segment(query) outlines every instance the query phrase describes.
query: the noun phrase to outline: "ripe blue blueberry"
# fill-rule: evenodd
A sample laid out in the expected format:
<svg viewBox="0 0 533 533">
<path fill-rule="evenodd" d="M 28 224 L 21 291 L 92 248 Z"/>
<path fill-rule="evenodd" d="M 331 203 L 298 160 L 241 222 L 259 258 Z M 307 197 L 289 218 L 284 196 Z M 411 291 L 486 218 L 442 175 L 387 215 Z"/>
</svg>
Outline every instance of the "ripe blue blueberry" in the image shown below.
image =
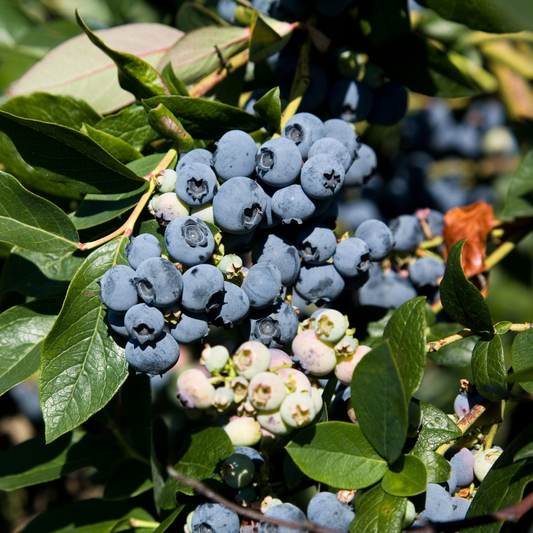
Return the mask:
<svg viewBox="0 0 533 533">
<path fill-rule="evenodd" d="M 360 305 L 364 305 L 382 307 L 389 309 L 396 309 L 406 302 L 416 297 L 418 294 L 408 279 L 404 278 L 392 270 L 386 273 L 381 272 L 380 268 L 373 268 L 368 282 L 360 288 L 358 295 Z"/>
<path fill-rule="evenodd" d="M 346 172 L 350 167 L 353 158 L 344 144 L 340 141 L 331 137 L 323 137 L 315 142 L 311 147 L 308 154 L 308 160 L 320 154 L 326 154 L 331 156 L 341 164 Z"/>
<path fill-rule="evenodd" d="M 142 344 L 134 339 L 130 339 L 126 345 L 125 353 L 126 359 L 130 365 L 135 371 L 152 375 L 160 375 L 166 372 L 176 364 L 179 358 L 180 352 L 178 343 L 168 334 L 164 332 L 156 339 Z"/>
<path fill-rule="evenodd" d="M 451 466 L 455 473 L 457 481 L 457 486 L 462 487 L 469 486 L 474 480 L 474 457 L 468 448 L 462 448 L 459 452 L 454 455 L 450 461 Z"/>
<path fill-rule="evenodd" d="M 121 336 L 128 338 L 131 336 L 126 329 L 124 322 L 125 315 L 121 313 L 116 313 L 108 309 L 107 316 L 107 321 L 111 329 Z"/>
<path fill-rule="evenodd" d="M 293 141 L 283 137 L 272 139 L 263 143 L 257 152 L 256 159 L 256 173 L 263 182 L 274 187 L 283 187 L 291 184 L 296 180 L 300 172 L 302 164 L 302 156 Z"/>
<path fill-rule="evenodd" d="M 347 504 L 339 501 L 336 494 L 328 492 L 322 492 L 315 495 L 309 502 L 307 510 L 307 515 L 309 519 L 316 524 L 345 533 L 349 533 L 349 525 L 355 517 L 353 509 Z"/>
<path fill-rule="evenodd" d="M 359 238 L 366 242 L 369 248 L 370 256 L 372 261 L 382 261 L 391 251 L 394 244 L 394 239 L 393 234 L 389 227 L 380 220 L 371 219 L 362 223 L 357 229 L 355 233 L 355 237 Z"/>
<path fill-rule="evenodd" d="M 165 322 L 163 314 L 157 308 L 151 307 L 143 303 L 135 305 L 128 310 L 124 318 L 124 323 L 125 327 L 128 332 L 130 337 L 136 340 L 142 345 L 149 341 L 152 341 L 159 337 L 164 328 Z"/>
<path fill-rule="evenodd" d="M 192 267 L 183 274 L 183 291 L 181 304 L 186 310 L 197 313 L 206 312 L 221 305 L 224 293 L 224 279 L 222 273 L 215 266 L 203 264 Z"/>
<path fill-rule="evenodd" d="M 118 313 L 125 313 L 127 310 L 138 302 L 138 295 L 135 284 L 136 271 L 129 267 L 124 265 L 116 265 L 107 271 L 99 282 L 100 289 L 99 297 L 107 308 Z"/>
<path fill-rule="evenodd" d="M 418 515 L 418 517 L 438 522 L 449 521 L 453 518 L 453 508 L 450 494 L 440 485 L 430 483 L 427 487 L 426 494 L 425 510 Z"/>
<path fill-rule="evenodd" d="M 261 467 L 265 462 L 265 461 L 259 452 L 253 448 L 246 446 L 235 446 L 234 451 L 236 453 L 245 455 L 250 458 L 255 467 L 256 471 L 259 471 Z"/>
<path fill-rule="evenodd" d="M 218 182 L 215 174 L 211 168 L 201 163 L 190 163 L 182 166 L 177 176 L 175 191 L 178 197 L 187 205 L 193 207 L 203 206 L 211 202 L 218 189 Z"/>
<path fill-rule="evenodd" d="M 216 144 L 216 150 L 213 156 L 213 164 L 215 172 L 221 179 L 226 180 L 236 177 L 251 176 L 255 169 L 256 144 L 253 138 L 245 132 L 240 130 L 233 130 L 224 134 Z"/>
<path fill-rule="evenodd" d="M 372 92 L 366 83 L 354 80 L 344 79 L 339 79 L 331 88 L 328 101 L 329 109 L 333 117 L 342 119 L 351 122 L 359 122 L 366 119 L 372 110 L 374 99 Z"/>
<path fill-rule="evenodd" d="M 220 307 L 209 310 L 209 318 L 212 323 L 217 326 L 222 326 L 226 328 L 230 328 L 241 323 L 248 314 L 250 309 L 250 304 L 248 296 L 240 287 L 228 281 L 224 281 L 224 287 L 225 293 Z"/>
<path fill-rule="evenodd" d="M 305 220 L 311 217 L 314 213 L 316 208 L 314 203 L 304 191 L 301 185 L 294 184 L 287 187 L 282 188 L 276 191 L 272 197 L 272 211 L 281 219 L 283 224 L 288 224 L 294 221 L 300 224 Z"/>
<path fill-rule="evenodd" d="M 213 252 L 215 245 L 214 239 L 212 233 L 204 222 L 195 216 L 183 216 L 173 220 L 167 227 L 165 231 L 165 244 L 168 252 L 172 259 L 187 266 L 192 266 L 204 263 L 209 260 Z"/>
<path fill-rule="evenodd" d="M 343 165 L 336 159 L 330 155 L 325 153 L 320 153 L 307 160 L 302 168 L 301 175 L 301 185 L 305 193 L 311 198 L 322 199 L 330 197 L 339 192 L 344 182 L 345 171 Z M 344 147 L 340 142 L 340 146 Z"/>
<path fill-rule="evenodd" d="M 266 263 L 259 263 L 253 266 L 247 274 L 242 285 L 242 289 L 248 297 L 251 308 L 259 309 L 264 308 L 272 304 L 280 293 L 281 287 L 281 273 L 274 264 L 268 262 Z"/>
<path fill-rule="evenodd" d="M 131 237 L 130 242 L 126 247 L 125 254 L 131 267 L 135 269 L 146 259 L 153 257 L 161 257 L 161 246 L 157 238 L 150 234 L 140 234 L 136 237 Z"/>
<path fill-rule="evenodd" d="M 296 245 L 303 262 L 310 265 L 316 265 L 324 263 L 331 258 L 335 251 L 337 243 L 335 234 L 332 230 L 326 227 L 314 224 L 309 224 L 303 228 L 298 234 L 296 240 Z"/>
<path fill-rule="evenodd" d="M 292 285 L 298 277 L 300 269 L 300 259 L 297 248 L 286 239 L 278 235 L 270 234 L 259 240 L 255 245 L 252 251 L 252 259 L 254 263 L 262 263 L 269 262 L 275 265 L 281 273 L 281 283 L 285 286 Z"/>
<path fill-rule="evenodd" d="M 352 161 L 358 156 L 359 151 L 356 132 L 350 123 L 341 119 L 333 118 L 335 119 L 330 119 L 324 122 L 324 136 L 333 138 L 344 144 L 348 150 Z"/>
<path fill-rule="evenodd" d="M 220 504 L 214 503 L 206 503 L 198 506 L 194 512 L 191 523 L 192 529 L 192 533 L 238 533 L 240 529 L 240 520 L 238 515 L 233 511 Z"/>
<path fill-rule="evenodd" d="M 136 271 L 135 280 L 136 287 L 139 294 L 145 303 L 159 307 L 164 307 L 172 305 L 178 301 L 182 293 L 182 278 L 181 274 L 174 264 L 163 258 L 149 258 L 139 265 Z"/>
<path fill-rule="evenodd" d="M 200 163 L 212 167 L 212 153 L 205 149 L 198 148 L 190 151 L 184 154 L 181 154 L 178 162 L 176 166 L 176 172 L 180 173 L 179 172 L 184 165 L 192 163 Z"/>
<path fill-rule="evenodd" d="M 418 259 L 409 267 L 409 278 L 415 287 L 419 288 L 428 286 L 435 287 L 438 285 L 437 280 L 444 275 L 445 267 L 443 263 L 432 257 L 423 257 Z"/>
<path fill-rule="evenodd" d="M 276 518 L 288 521 L 299 522 L 306 520 L 305 514 L 297 507 L 289 503 L 282 503 L 269 508 L 264 514 L 267 517 Z M 259 527 L 259 533 L 295 533 L 294 529 L 283 526 L 272 526 L 271 524 L 264 522 L 260 522 Z"/>
<path fill-rule="evenodd" d="M 360 275 L 368 271 L 371 263 L 370 258 L 370 252 L 367 243 L 361 239 L 354 237 L 343 240 L 337 244 L 333 258 L 333 263 L 338 272 L 345 277 L 352 278 Z"/>
<path fill-rule="evenodd" d="M 324 136 L 323 122 L 317 117 L 310 113 L 297 113 L 287 122 L 282 132 L 282 137 L 286 137 L 295 143 L 304 159 L 308 157 L 309 150 L 316 141 Z"/>
<path fill-rule="evenodd" d="M 206 313 L 194 313 L 186 310 L 182 310 L 177 322 L 175 325 L 170 324 L 170 333 L 177 342 L 185 345 L 194 343 L 200 341 L 208 335 L 209 329 L 208 317 Z"/>
<path fill-rule="evenodd" d="M 393 233 L 393 237 L 394 243 L 393 250 L 399 252 L 413 252 L 417 247 L 419 243 L 423 242 L 425 238 L 422 227 L 416 216 L 410 215 L 402 215 L 390 221 L 389 227 Z"/>
<path fill-rule="evenodd" d="M 297 293 L 306 301 L 320 305 L 323 302 L 330 302 L 340 295 L 344 288 L 345 283 L 341 275 L 338 273 L 333 264 L 322 264 L 324 265 L 302 266 L 299 278 L 294 287 Z"/>
<path fill-rule="evenodd" d="M 471 501 L 461 497 L 451 497 L 452 502 L 453 510 L 452 520 L 464 520 L 465 518 L 471 503 Z"/>
<path fill-rule="evenodd" d="M 377 157 L 374 150 L 368 145 L 361 143 L 358 147 L 357 152 L 358 156 L 352 163 L 346 173 L 344 185 L 349 186 L 356 186 L 361 187 L 367 183 L 375 175 L 377 168 Z"/>
</svg>

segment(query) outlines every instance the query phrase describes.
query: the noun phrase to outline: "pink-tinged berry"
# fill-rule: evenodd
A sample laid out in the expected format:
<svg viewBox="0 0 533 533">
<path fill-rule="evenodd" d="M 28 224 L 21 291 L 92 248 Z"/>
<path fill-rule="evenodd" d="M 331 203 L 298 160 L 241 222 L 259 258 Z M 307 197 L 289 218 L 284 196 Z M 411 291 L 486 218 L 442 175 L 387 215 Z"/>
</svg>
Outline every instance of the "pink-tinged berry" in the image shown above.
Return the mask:
<svg viewBox="0 0 533 533">
<path fill-rule="evenodd" d="M 241 417 L 235 417 L 237 416 L 231 418 L 229 423 L 224 428 L 234 446 L 253 446 L 258 443 L 261 438 L 261 427 L 257 421 L 253 418 L 245 416 Z"/>
<path fill-rule="evenodd" d="M 215 395 L 212 404 L 215 409 L 219 412 L 223 412 L 227 410 L 232 404 L 234 400 L 235 396 L 234 392 L 230 388 L 224 387 L 220 387 L 215 390 Z"/>
<path fill-rule="evenodd" d="M 345 335 L 334 347 L 335 353 L 337 357 L 348 357 L 354 353 L 357 349 L 359 344 L 357 339 L 352 336 L 354 335 Z"/>
<path fill-rule="evenodd" d="M 286 397 L 280 408 L 280 412 L 283 420 L 288 426 L 296 428 L 304 426 L 312 422 L 316 415 L 315 403 L 311 395 L 306 393 L 293 393 Z"/>
<path fill-rule="evenodd" d="M 482 482 L 485 477 L 496 461 L 503 452 L 503 450 L 499 447 L 496 447 L 480 452 L 475 456 L 474 465 L 474 472 L 477 479 Z"/>
<path fill-rule="evenodd" d="M 230 386 L 234 393 L 234 400 L 237 404 L 247 397 L 249 381 L 242 377 L 238 377 L 233 379 Z"/>
<path fill-rule="evenodd" d="M 177 383 L 178 387 L 178 397 L 184 406 L 191 409 L 193 408 L 206 409 L 211 406 L 215 395 L 215 389 L 206 376 L 201 370 L 195 369 L 188 369 L 179 376 Z"/>
<path fill-rule="evenodd" d="M 292 364 L 292 358 L 287 354 L 283 351 L 279 349 L 271 348 L 273 349 L 269 349 L 271 360 L 269 368 L 276 368 L 283 365 Z"/>
<path fill-rule="evenodd" d="M 278 410 L 262 412 L 256 416 L 258 422 L 263 429 L 267 431 L 276 436 L 286 435 L 291 432 L 293 428 L 285 423 L 278 408 Z"/>
<path fill-rule="evenodd" d="M 468 414 L 470 410 L 470 406 L 467 392 L 460 392 L 455 399 L 454 404 L 454 408 L 455 414 L 461 418 Z"/>
<path fill-rule="evenodd" d="M 216 346 L 212 347 L 208 345 L 206 345 L 201 354 L 200 363 L 206 367 L 209 372 L 222 372 L 225 366 L 229 359 L 229 352 L 225 346 L 221 345 Z"/>
<path fill-rule="evenodd" d="M 313 400 L 315 408 L 315 412 L 318 413 L 321 409 L 323 405 L 323 400 L 322 396 L 324 389 L 320 388 L 315 388 L 314 386 L 311 390 L 311 396 Z"/>
<path fill-rule="evenodd" d="M 233 356 L 233 361 L 238 374 L 249 380 L 255 375 L 259 373 L 268 370 L 271 361 L 269 349 L 264 345 L 257 341 L 247 341 L 240 346 L 238 350 Z"/>
<path fill-rule="evenodd" d="M 315 316 L 315 330 L 318 338 L 325 342 L 335 344 L 343 338 L 348 327 L 348 323 L 343 314 L 334 309 L 325 309 Z"/>
<path fill-rule="evenodd" d="M 290 393 L 299 392 L 304 392 L 311 393 L 311 384 L 307 376 L 302 372 L 298 370 L 290 368 L 286 368 L 284 369 L 280 369 L 275 372 L 284 382 Z"/>
<path fill-rule="evenodd" d="M 364 345 L 359 345 L 354 353 L 347 357 L 340 357 L 335 368 L 335 375 L 342 384 L 349 386 L 356 366 L 366 354 L 370 352 L 373 349 Z"/>
<path fill-rule="evenodd" d="M 253 377 L 250 381 L 248 389 L 248 394 L 250 401 L 255 408 L 260 411 L 271 411 L 279 408 L 286 396 L 285 384 L 281 377 L 272 372 L 261 372 Z"/>
<path fill-rule="evenodd" d="M 314 375 L 319 376 L 327 375 L 334 369 L 337 362 L 334 349 L 320 340 L 316 335 L 316 331 L 310 329 L 299 333 L 294 339 L 292 345 L 293 354 L 294 354 L 293 360 L 299 361 L 305 371 Z"/>
</svg>

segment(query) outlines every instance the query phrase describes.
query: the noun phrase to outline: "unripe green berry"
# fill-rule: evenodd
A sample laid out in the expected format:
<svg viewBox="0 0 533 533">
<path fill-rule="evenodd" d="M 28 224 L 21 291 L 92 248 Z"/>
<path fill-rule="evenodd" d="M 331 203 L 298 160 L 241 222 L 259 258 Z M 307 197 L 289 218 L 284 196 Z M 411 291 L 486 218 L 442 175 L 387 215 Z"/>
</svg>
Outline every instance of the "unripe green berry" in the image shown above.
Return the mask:
<svg viewBox="0 0 533 533">
<path fill-rule="evenodd" d="M 255 470 L 253 463 L 246 455 L 235 453 L 228 457 L 224 462 L 222 466 L 222 475 L 225 481 L 231 488 L 238 489 L 245 487 L 251 483 Z"/>
</svg>

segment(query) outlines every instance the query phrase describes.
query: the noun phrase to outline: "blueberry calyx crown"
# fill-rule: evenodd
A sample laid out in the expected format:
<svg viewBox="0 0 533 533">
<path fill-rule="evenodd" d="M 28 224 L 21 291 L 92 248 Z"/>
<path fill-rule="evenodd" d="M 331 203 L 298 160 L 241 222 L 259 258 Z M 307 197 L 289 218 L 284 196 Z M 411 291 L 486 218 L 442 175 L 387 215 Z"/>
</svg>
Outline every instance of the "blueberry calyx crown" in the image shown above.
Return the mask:
<svg viewBox="0 0 533 533">
<path fill-rule="evenodd" d="M 271 317 L 266 317 L 263 319 L 256 322 L 255 328 L 256 338 L 260 339 L 262 343 L 263 342 L 269 342 L 273 339 L 274 340 L 279 341 L 280 337 L 280 330 L 278 321 L 277 321 Z"/>
<path fill-rule="evenodd" d="M 206 247 L 208 244 L 207 232 L 208 230 L 204 227 L 200 225 L 193 220 L 188 220 L 183 224 L 182 229 L 182 234 L 184 239 L 187 244 L 193 248 L 197 246 Z"/>
<path fill-rule="evenodd" d="M 253 203 L 252 206 L 244 208 L 242 215 L 242 220 L 243 226 L 247 229 L 253 229 L 261 220 L 263 213 L 261 210 L 261 205 L 257 203 Z"/>
<path fill-rule="evenodd" d="M 258 166 L 259 170 L 266 171 L 270 170 L 274 165 L 274 152 L 268 148 L 262 147 L 260 153 L 256 155 L 256 165 Z"/>
<path fill-rule="evenodd" d="M 200 200 L 209 193 L 209 186 L 206 180 L 202 179 L 197 179 L 192 177 L 187 180 L 187 184 L 186 191 L 192 198 L 196 200 Z"/>
<path fill-rule="evenodd" d="M 326 189 L 330 189 L 335 190 L 340 183 L 340 175 L 334 173 L 336 172 L 332 169 L 330 173 L 324 172 L 323 175 L 325 179 L 324 182 L 324 186 Z"/>
<path fill-rule="evenodd" d="M 287 126 L 285 131 L 288 138 L 292 140 L 296 145 L 299 145 L 303 140 L 303 128 L 298 124 L 293 124 L 289 126 Z"/>
</svg>

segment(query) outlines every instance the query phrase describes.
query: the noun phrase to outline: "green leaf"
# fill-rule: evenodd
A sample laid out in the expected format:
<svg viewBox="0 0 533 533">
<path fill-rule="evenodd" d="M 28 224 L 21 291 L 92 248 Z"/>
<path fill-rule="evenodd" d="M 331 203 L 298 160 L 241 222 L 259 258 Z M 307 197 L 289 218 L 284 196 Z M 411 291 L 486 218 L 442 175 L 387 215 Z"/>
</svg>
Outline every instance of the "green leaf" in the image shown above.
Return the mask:
<svg viewBox="0 0 533 533">
<path fill-rule="evenodd" d="M 176 18 L 176 26 L 182 31 L 187 32 L 197 28 L 214 25 L 219 26 L 228 26 L 230 25 L 215 13 L 198 2 L 184 2 L 179 9 Z"/>
<path fill-rule="evenodd" d="M 12 307 L 0 314 L 0 395 L 4 394 L 9 389 L 31 376 L 40 367 L 40 353 L 43 340 L 50 330 L 55 320 L 55 315 L 48 312 L 45 299 L 24 305 Z"/>
<path fill-rule="evenodd" d="M 44 122 L 60 124 L 75 129 L 80 129 L 85 122 L 92 126 L 102 119 L 102 116 L 93 109 L 88 103 L 83 100 L 69 96 L 56 95 L 38 92 L 25 96 L 18 96 L 7 101 L 1 108 L 5 112 L 21 117 L 37 120 Z"/>
<path fill-rule="evenodd" d="M 533 393 L 533 371 L 527 374 L 525 372 L 533 367 L 533 328 L 518 334 L 515 338 L 512 345 L 511 352 L 512 365 L 514 372 L 507 377 L 507 382 L 519 382 L 522 387 L 529 393 Z"/>
<path fill-rule="evenodd" d="M 155 108 L 148 110 L 148 119 L 151 126 L 161 137 L 173 140 L 177 144 L 177 149 L 180 154 L 188 152 L 195 148 L 195 144 L 193 139 L 190 134 L 186 131 L 180 122 L 170 110 L 163 104 L 159 104 Z"/>
<path fill-rule="evenodd" d="M 140 58 L 132 54 L 120 52 L 109 47 L 97 36 L 88 28 L 76 9 L 76 21 L 84 31 L 94 45 L 96 46 L 112 59 L 116 65 L 118 70 L 118 79 L 121 87 L 130 92 L 138 99 L 159 95 L 169 94 L 168 89 L 156 69 Z"/>
<path fill-rule="evenodd" d="M 279 87 L 275 87 L 268 92 L 255 103 L 253 107 L 259 117 L 265 121 L 271 131 L 279 133 L 281 128 L 281 109 L 280 92 Z"/>
<path fill-rule="evenodd" d="M 91 466 L 100 469 L 107 469 L 116 461 L 121 458 L 122 453 L 112 442 L 102 437 L 81 431 L 74 431 L 61 437 L 51 444 L 45 444 L 44 434 L 34 438 L 3 451 L 0 455 L 0 490 L 9 491 L 58 479 L 70 473 L 85 467 Z"/>
<path fill-rule="evenodd" d="M 221 480 L 219 469 L 221 464 L 227 457 L 233 453 L 233 446 L 226 432 L 221 428 L 211 427 L 191 434 L 189 439 L 185 439 L 184 446 L 185 451 L 175 466 L 176 470 L 189 478 L 201 481 L 209 479 Z M 193 495 L 193 490 L 173 478 L 169 478 L 166 485 L 166 490 L 172 493 L 181 492 L 188 495 Z"/>
<path fill-rule="evenodd" d="M 157 136 L 148 123 L 148 116 L 142 105 L 134 105 L 121 110 L 118 114 L 109 115 L 93 125 L 95 129 L 121 139 L 140 151 L 150 142 L 154 140 Z"/>
<path fill-rule="evenodd" d="M 77 232 L 67 215 L 52 203 L 28 191 L 12 176 L 0 171 L 0 240 L 37 252 L 62 252 L 73 251 L 77 249 L 79 240 Z"/>
<path fill-rule="evenodd" d="M 72 216 L 72 221 L 74 225 L 78 230 L 93 227 L 113 219 L 118 216 L 134 208 L 137 204 L 148 187 L 148 182 L 146 182 L 137 189 L 130 192 L 114 194 L 88 194 L 79 205 L 77 210 Z"/>
<path fill-rule="evenodd" d="M 426 323 L 425 297 L 418 297 L 405 303 L 395 311 L 384 330 L 383 339 L 389 342 L 390 352 L 396 360 L 407 402 L 409 401 L 420 385 L 424 376 L 426 361 L 426 339 L 425 335 Z"/>
<path fill-rule="evenodd" d="M 354 372 L 351 384 L 352 404 L 354 408 L 356 417 L 365 436 L 376 451 L 390 463 L 394 462 L 400 455 L 406 439 L 408 422 L 408 405 L 397 363 L 391 354 L 389 344 L 385 342 L 367 354 L 359 363 Z"/>
<path fill-rule="evenodd" d="M 0 295 L 13 291 L 17 291 L 27 296 L 35 298 L 57 294 L 66 293 L 70 282 L 86 257 L 86 253 L 80 251 L 57 254 L 32 252 L 14 246 L 3 268 L 0 280 Z"/>
<path fill-rule="evenodd" d="M 427 487 L 428 473 L 424 462 L 418 457 L 414 455 L 401 455 L 394 463 L 390 465 L 382 480 L 382 487 L 384 491 L 393 496 L 414 496 L 425 491 Z"/>
<path fill-rule="evenodd" d="M 452 343 L 439 349 L 437 352 L 428 352 L 428 357 L 438 364 L 451 367 L 469 367 L 471 363 L 472 352 L 479 337 L 475 336 L 471 336 Z M 460 324 L 440 322 L 432 326 L 427 337 L 428 342 L 436 341 L 455 334 L 463 329 Z"/>
<path fill-rule="evenodd" d="M 442 483 L 450 479 L 451 472 L 451 467 L 449 462 L 441 455 L 433 451 L 427 450 L 423 451 L 418 451 L 414 454 L 423 461 L 427 469 L 428 483 Z"/>
<path fill-rule="evenodd" d="M 174 522 L 177 517 L 181 512 L 184 509 L 185 505 L 182 505 L 177 508 L 166 518 L 163 521 L 153 533 L 164 533 Z"/>
<path fill-rule="evenodd" d="M 248 132 L 255 131 L 264 125 L 263 120 L 259 117 L 248 113 L 239 108 L 200 98 L 189 98 L 178 96 L 167 97 L 159 96 L 143 100 L 143 104 L 151 108 L 155 108 L 162 103 L 176 116 L 186 130 L 192 137 L 208 139 L 218 138 L 228 131 L 238 129 Z"/>
<path fill-rule="evenodd" d="M 422 426 L 418 435 L 418 439 L 413 449 L 413 453 L 419 454 L 426 451 L 435 451 L 440 445 L 457 438 L 461 436 L 462 432 L 452 420 L 442 411 L 433 405 L 421 401 L 420 406 L 422 413 Z"/>
<path fill-rule="evenodd" d="M 522 159 L 519 166 L 514 173 L 510 182 L 505 203 L 505 207 L 502 217 L 505 220 L 513 220 L 516 218 L 533 216 L 533 184 L 530 178 L 533 171 L 533 150 L 530 150 Z"/>
<path fill-rule="evenodd" d="M 520 460 L 529 458 L 533 457 L 533 442 L 527 444 L 516 453 L 514 457 L 514 461 L 520 461 Z"/>
<path fill-rule="evenodd" d="M 189 85 L 195 83 L 217 69 L 220 65 L 220 59 L 217 51 L 217 47 L 225 60 L 230 58 L 247 47 L 250 35 L 250 28 L 241 28 L 234 26 L 225 27 L 209 26 L 195 29 L 187 33 L 172 46 L 160 61 L 160 66 L 166 66 L 170 61 L 175 73 L 184 84 Z"/>
<path fill-rule="evenodd" d="M 143 154 L 121 139 L 96 129 L 87 124 L 84 124 L 81 131 L 92 139 L 119 161 L 124 164 L 128 163 L 131 161 L 142 158 Z"/>
<path fill-rule="evenodd" d="M 512 506 L 521 500 L 526 484 L 533 480 L 533 459 L 524 459 L 514 462 L 515 455 L 526 445 L 533 441 L 533 425 L 530 425 L 511 442 L 489 471 L 478 489 L 467 513 L 467 518 L 484 515 Z M 467 533 L 498 533 L 503 525 L 503 521 L 482 526 L 463 529 Z"/>
<path fill-rule="evenodd" d="M 271 55 L 280 51 L 287 43 L 291 36 L 294 25 L 286 23 L 281 23 L 255 10 L 250 29 L 251 33 L 250 44 L 250 61 L 257 62 L 264 60 Z M 272 26 L 274 22 L 276 29 Z"/>
<path fill-rule="evenodd" d="M 350 525 L 350 533 L 398 533 L 401 531 L 407 504 L 407 499 L 403 497 L 399 497 L 391 495 L 385 492 L 380 484 L 362 493 L 357 499 L 355 505 L 356 518 Z"/>
<path fill-rule="evenodd" d="M 388 468 L 386 463 L 376 452 L 367 440 L 358 426 L 349 423 L 333 421 L 320 423 L 303 430 L 286 446 L 287 451 L 298 467 L 308 476 L 312 479 L 339 488 L 351 490 L 367 487 L 380 480 Z"/>
<path fill-rule="evenodd" d="M 472 371 L 476 387 L 479 393 L 491 401 L 495 401 L 507 398 L 508 394 L 506 383 L 506 373 L 503 348 L 500 335 L 495 335 L 489 342 L 481 339 L 476 343 L 472 356 Z"/>
<path fill-rule="evenodd" d="M 491 314 L 484 298 L 479 291 L 466 277 L 463 270 L 461 260 L 463 247 L 466 241 L 462 240 L 454 244 L 449 253 L 444 276 L 439 286 L 443 308 L 453 319 L 481 336 L 493 337 L 494 329 Z"/>
<path fill-rule="evenodd" d="M 110 473 L 106 483 L 103 498 L 109 500 L 118 500 L 136 496 L 143 493 L 152 488 L 151 470 L 150 466 L 133 459 L 125 458 L 114 466 Z"/>
<path fill-rule="evenodd" d="M 156 153 L 144 157 L 140 159 L 128 163 L 127 167 L 133 171 L 139 176 L 145 176 L 153 171 L 166 156 L 166 153 Z M 174 159 L 167 168 L 171 168 L 175 165 L 176 161 Z"/>
<path fill-rule="evenodd" d="M 114 112 L 134 102 L 134 97 L 119 86 L 116 65 L 106 54 L 95 47 L 86 35 L 82 34 L 67 41 L 51 51 L 9 88 L 9 96 L 16 96 L 40 91 L 56 94 L 68 95 L 84 99 L 98 112 L 104 114 Z M 135 23 L 93 32 L 105 41 L 109 47 L 143 58 L 144 61 L 157 68 L 161 60 L 169 49 L 184 34 L 170 25 L 150 23 Z M 89 3 L 84 3 L 85 14 Z"/>
<path fill-rule="evenodd" d="M 90 254 L 76 274 L 69 288 L 63 308 L 52 329 L 45 340 L 41 356 L 40 401 L 45 422 L 47 443 L 81 424 L 107 404 L 127 377 L 127 364 L 123 350 L 114 341 L 104 320 L 105 310 L 99 296 L 98 281 L 108 269 L 117 264 L 127 264 L 123 255 L 128 239 L 123 236 L 99 248 Z"/>
<path fill-rule="evenodd" d="M 172 67 L 172 63 L 168 63 L 163 70 L 161 74 L 165 82 L 169 88 L 172 95 L 178 95 L 186 97 L 190 96 L 187 88 L 183 82 L 177 77 Z"/>
<path fill-rule="evenodd" d="M 0 111 L 0 129 L 9 136 L 24 160 L 39 170 L 46 179 L 68 183 L 72 189 L 82 192 L 93 193 L 112 193 L 128 191 L 137 188 L 139 177 L 113 157 L 95 142 L 82 133 L 71 128 L 60 125 L 22 118 Z"/>
<path fill-rule="evenodd" d="M 58 507 L 37 516 L 21 533 L 110 533 L 116 524 L 130 518 L 153 522 L 153 517 L 146 511 L 140 507 L 134 507 L 131 503 L 119 502 L 109 502 L 98 499 L 87 499 Z"/>
</svg>

